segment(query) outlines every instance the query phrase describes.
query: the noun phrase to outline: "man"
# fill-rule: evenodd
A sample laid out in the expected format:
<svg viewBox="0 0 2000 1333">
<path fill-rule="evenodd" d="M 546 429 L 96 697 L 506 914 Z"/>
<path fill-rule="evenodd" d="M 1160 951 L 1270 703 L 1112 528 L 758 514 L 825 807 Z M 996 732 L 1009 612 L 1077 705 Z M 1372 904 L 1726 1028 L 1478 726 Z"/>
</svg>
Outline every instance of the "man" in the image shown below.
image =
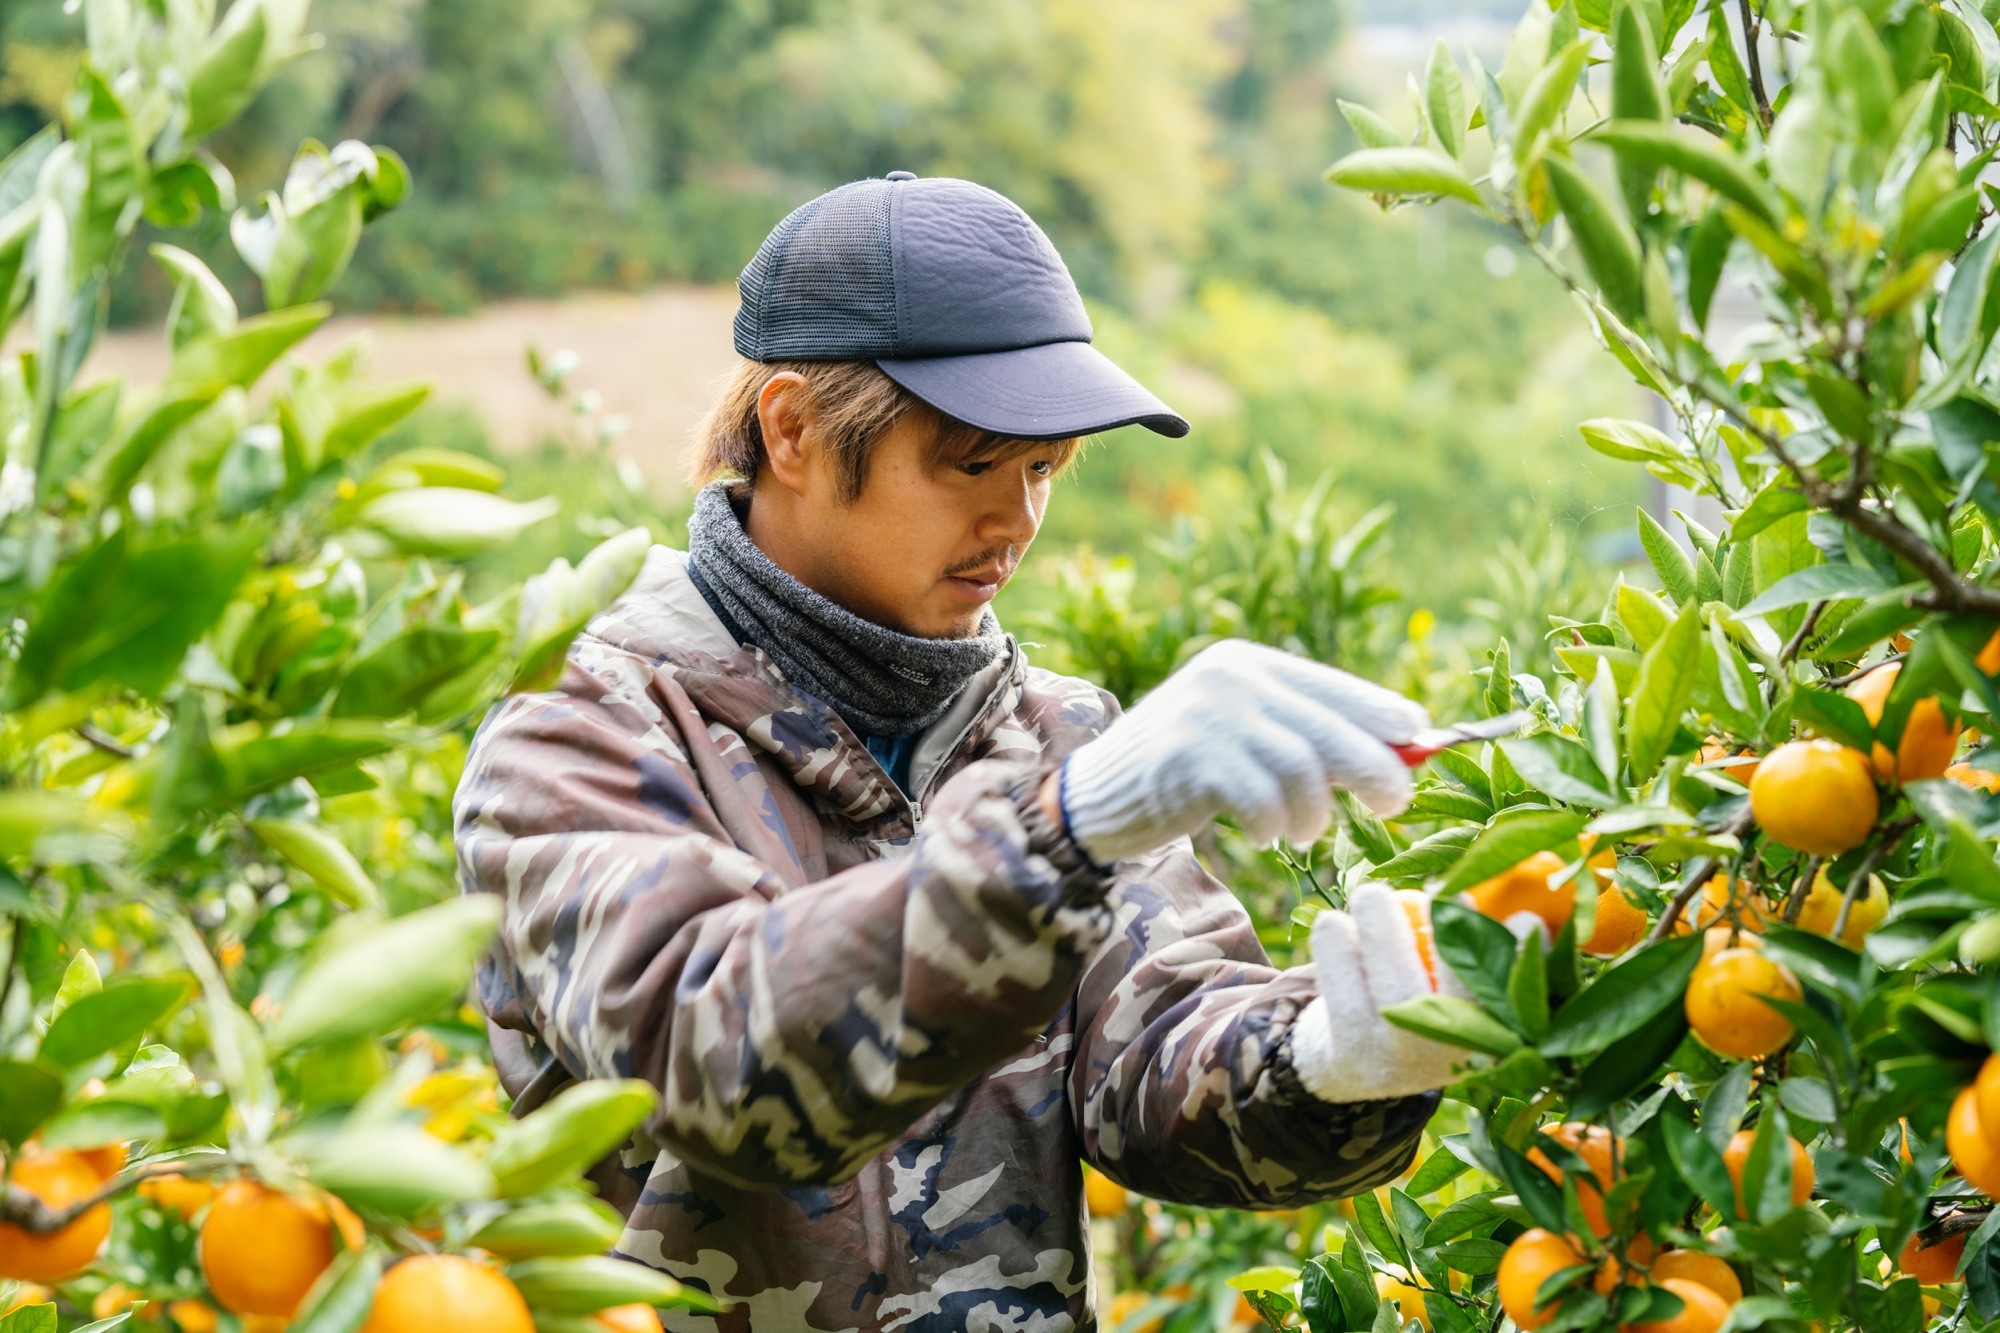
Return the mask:
<svg viewBox="0 0 2000 1333">
<path fill-rule="evenodd" d="M 1427 723 L 1413 703 L 1332 669 L 1240 641 L 1207 649 L 1125 716 L 1103 691 L 1032 668 L 987 605 L 1016 570 L 1080 436 L 1130 423 L 1178 437 L 1188 424 L 1089 345 L 1091 326 L 1062 260 L 1025 212 L 979 185 L 898 173 L 836 189 L 785 218 L 744 271 L 734 345 L 746 360 L 701 431 L 700 470 L 735 477 L 700 491 L 686 554 L 656 547 L 633 587 L 578 639 L 556 689 L 499 703 L 477 735 L 454 809 L 465 887 L 506 897 L 503 933 L 479 980 L 503 1079 L 525 1109 L 576 1077 L 640 1076 L 661 1089 L 660 1110 L 603 1181 L 629 1220 L 617 1251 L 735 1303 L 719 1320 L 670 1315 L 670 1327 L 776 1330 L 1093 1328 L 1079 1159 L 1149 1196 L 1211 1205 L 1282 1208 L 1371 1188 L 1407 1166 L 1452 1053 L 1385 1023 L 1380 1008 L 1430 988 L 1408 916 L 1378 887 L 1315 922 L 1315 968 L 1275 972 L 1237 901 L 1198 864 L 1187 836 L 1226 813 L 1256 838 L 1310 840 L 1326 828 L 1336 784 L 1387 814 L 1408 802 L 1409 772 L 1390 748 Z"/>
</svg>

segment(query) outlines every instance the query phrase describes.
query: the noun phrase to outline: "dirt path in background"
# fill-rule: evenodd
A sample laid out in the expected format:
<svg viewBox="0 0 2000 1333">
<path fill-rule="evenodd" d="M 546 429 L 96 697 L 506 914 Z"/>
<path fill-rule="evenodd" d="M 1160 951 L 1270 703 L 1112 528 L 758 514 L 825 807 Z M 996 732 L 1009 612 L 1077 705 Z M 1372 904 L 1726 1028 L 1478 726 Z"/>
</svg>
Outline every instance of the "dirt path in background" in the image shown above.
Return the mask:
<svg viewBox="0 0 2000 1333">
<path fill-rule="evenodd" d="M 436 384 L 436 402 L 464 405 L 482 417 L 499 446 L 513 450 L 531 445 L 558 428 L 560 415 L 527 373 L 523 351 L 531 341 L 547 353 L 568 347 L 582 359 L 572 384 L 600 392 L 606 412 L 624 414 L 631 423 L 616 448 L 658 479 L 680 479 L 687 436 L 734 360 L 729 327 L 738 301 L 733 287 L 668 287 L 637 295 L 582 293 L 550 301 L 508 301 L 490 305 L 465 317 L 340 317 L 306 343 L 306 354 L 319 357 L 360 334 L 370 340 L 374 376 L 381 381 L 424 379 Z M 165 339 L 157 327 L 110 333 L 93 352 L 86 373 L 122 373 L 141 383 L 155 382 L 166 373 Z"/>
</svg>

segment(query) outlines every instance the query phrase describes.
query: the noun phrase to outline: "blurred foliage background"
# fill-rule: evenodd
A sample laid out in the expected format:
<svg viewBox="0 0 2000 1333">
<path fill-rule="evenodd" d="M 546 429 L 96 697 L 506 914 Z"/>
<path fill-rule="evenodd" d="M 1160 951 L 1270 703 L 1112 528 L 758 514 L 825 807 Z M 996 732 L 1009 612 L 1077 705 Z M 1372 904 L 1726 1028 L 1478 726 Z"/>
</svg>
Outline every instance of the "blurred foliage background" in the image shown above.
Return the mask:
<svg viewBox="0 0 2000 1333">
<path fill-rule="evenodd" d="M 1512 21 L 1521 0 L 1171 0 L 537 0 L 317 0 L 312 19 L 326 41 L 283 73 L 217 146 L 246 198 L 277 183 L 298 138 L 361 138 L 395 147 L 411 163 L 419 193 L 371 234 L 334 296 L 346 310 L 459 314 L 496 298 L 730 282 L 768 227 L 794 205 L 841 181 L 898 168 L 976 178 L 1015 197 L 1051 232 L 1093 305 L 1101 344 L 1189 413 L 1198 429 L 1184 444 L 1127 431 L 1098 445 L 1052 510 L 1043 549 L 1002 610 L 1032 618 L 1061 597 L 1063 553 L 1138 558 L 1144 600 L 1179 596 L 1150 540 L 1188 541 L 1251 512 L 1265 451 L 1303 482 L 1330 476 L 1324 507 L 1339 524 L 1392 504 L 1377 555 L 1390 585 L 1452 626 L 1470 604 L 1493 601 L 1493 556 L 1533 565 L 1550 547 L 1607 555 L 1600 533 L 1629 532 L 1633 483 L 1576 446 L 1568 423 L 1612 409 L 1625 394 L 1592 345 L 1576 336 L 1561 291 L 1480 224 L 1431 216 L 1383 220 L 1323 184 L 1321 168 L 1351 146 L 1335 98 L 1394 94 L 1415 57 L 1368 47 L 1373 33 L 1406 41 L 1428 23 L 1459 41 L 1480 18 Z M 0 8 L 0 152 L 54 115 L 81 52 L 81 21 L 58 0 L 7 0 Z M 601 535 L 617 477 L 571 466 L 595 434 L 581 429 L 514 474 L 513 492 L 544 488 L 571 501 L 496 577 L 578 554 Z M 671 521 L 686 501 L 674 479 L 682 440 L 625 438 L 604 448 L 645 465 L 635 496 Z M 109 304 L 114 324 L 160 314 L 171 294 L 156 266 L 136 264 Z M 416 440 L 487 449 L 478 416 L 443 404 L 405 429 Z M 205 257 L 251 310 L 256 288 L 217 228 L 167 238 Z"/>
</svg>

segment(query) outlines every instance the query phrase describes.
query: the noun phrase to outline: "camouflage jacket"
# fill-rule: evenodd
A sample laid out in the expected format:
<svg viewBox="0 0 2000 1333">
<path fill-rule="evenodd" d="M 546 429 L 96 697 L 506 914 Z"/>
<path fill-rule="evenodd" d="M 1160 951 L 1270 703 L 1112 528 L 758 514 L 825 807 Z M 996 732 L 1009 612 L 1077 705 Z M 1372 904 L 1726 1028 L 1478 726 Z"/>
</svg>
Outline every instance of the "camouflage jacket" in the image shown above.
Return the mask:
<svg viewBox="0 0 2000 1333">
<path fill-rule="evenodd" d="M 1088 1237 L 1078 1160 L 1151 1197 L 1212 1205 L 1279 1209 L 1373 1187 L 1407 1166 L 1435 1098 L 1332 1105 L 1303 1090 L 1289 1060 L 1290 1024 L 1314 991 L 1309 969 L 1273 970 L 1240 904 L 1201 867 L 1186 840 L 1100 874 L 1039 813 L 1032 795 L 1042 775 L 1116 716 L 1116 701 L 1090 685 L 1027 666 L 1016 644 L 919 740 L 908 800 L 832 710 L 789 689 L 761 651 L 736 645 L 691 586 L 681 553 L 657 547 L 634 587 L 580 636 L 555 689 L 498 703 L 478 731 L 455 802 L 456 845 L 465 890 L 505 896 L 504 929 L 478 980 L 504 1082 L 526 1109 L 575 1076 L 641 1076 L 663 1093 L 655 1119 L 600 1177 L 629 1220 L 617 1250 L 735 1303 L 719 1320 L 669 1315 L 669 1328 L 808 1330 L 1091 1329 Z"/>
</svg>

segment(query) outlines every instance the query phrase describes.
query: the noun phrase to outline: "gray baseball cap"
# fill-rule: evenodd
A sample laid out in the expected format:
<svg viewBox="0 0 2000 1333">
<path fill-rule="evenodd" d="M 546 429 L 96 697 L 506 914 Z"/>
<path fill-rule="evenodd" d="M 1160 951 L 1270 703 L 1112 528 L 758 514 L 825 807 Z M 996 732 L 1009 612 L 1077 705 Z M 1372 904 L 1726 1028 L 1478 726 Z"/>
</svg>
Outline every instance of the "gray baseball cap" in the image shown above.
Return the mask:
<svg viewBox="0 0 2000 1333">
<path fill-rule="evenodd" d="M 1071 276 L 1049 239 L 1021 208 L 995 191 L 966 180 L 894 172 L 839 187 L 799 207 L 771 231 L 739 278 L 742 303 L 734 322 L 734 348 L 752 361 L 872 361 L 913 395 L 946 415 L 1006 438 L 1055 441 L 1135 423 L 1172 438 L 1187 435 L 1190 424 L 1091 345 L 1093 329 Z"/>
</svg>

